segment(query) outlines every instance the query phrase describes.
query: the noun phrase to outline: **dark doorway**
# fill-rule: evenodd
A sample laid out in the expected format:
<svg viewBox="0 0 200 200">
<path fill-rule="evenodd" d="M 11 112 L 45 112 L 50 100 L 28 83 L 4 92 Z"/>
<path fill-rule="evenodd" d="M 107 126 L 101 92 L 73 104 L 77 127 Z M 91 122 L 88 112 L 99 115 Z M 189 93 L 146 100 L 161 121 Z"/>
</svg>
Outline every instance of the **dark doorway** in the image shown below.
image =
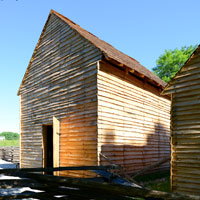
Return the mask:
<svg viewBox="0 0 200 200">
<path fill-rule="evenodd" d="M 53 126 L 51 125 L 44 125 L 43 128 L 43 146 L 44 150 L 43 148 L 44 156 L 43 154 L 44 164 L 43 162 L 44 167 L 53 167 Z M 53 175 L 53 172 L 49 172 L 45 174 Z"/>
</svg>

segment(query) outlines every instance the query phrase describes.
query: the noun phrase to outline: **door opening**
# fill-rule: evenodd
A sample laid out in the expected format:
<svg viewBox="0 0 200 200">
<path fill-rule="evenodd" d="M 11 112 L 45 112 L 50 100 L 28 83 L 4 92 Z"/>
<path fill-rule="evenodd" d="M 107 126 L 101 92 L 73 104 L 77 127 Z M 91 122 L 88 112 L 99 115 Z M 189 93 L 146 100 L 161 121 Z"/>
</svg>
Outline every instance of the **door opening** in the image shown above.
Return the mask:
<svg viewBox="0 0 200 200">
<path fill-rule="evenodd" d="M 51 125 L 43 125 L 43 166 L 46 167 L 53 167 L 53 126 Z M 53 172 L 49 172 L 45 174 L 53 175 Z"/>
</svg>

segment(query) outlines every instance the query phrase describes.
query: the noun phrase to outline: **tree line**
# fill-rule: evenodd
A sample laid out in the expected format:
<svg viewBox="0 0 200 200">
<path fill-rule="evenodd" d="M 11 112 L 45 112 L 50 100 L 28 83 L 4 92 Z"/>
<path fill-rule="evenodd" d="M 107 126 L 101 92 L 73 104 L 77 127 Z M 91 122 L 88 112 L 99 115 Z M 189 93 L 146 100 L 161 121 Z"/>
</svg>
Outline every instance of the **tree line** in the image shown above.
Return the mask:
<svg viewBox="0 0 200 200">
<path fill-rule="evenodd" d="M 155 75 L 156 75 L 163 80 L 168 83 L 175 75 L 180 69 L 188 59 L 197 47 L 197 45 L 189 45 L 191 46 L 187 46 L 181 47 L 179 50 L 178 48 L 171 50 L 165 50 L 165 51 L 156 61 L 156 67 L 153 68 L 153 71 Z"/>
<path fill-rule="evenodd" d="M 1 134 L 0 132 L 0 136 L 5 136 L 5 139 L 8 140 L 19 140 L 19 134 L 18 133 L 10 132 L 2 132 Z"/>
</svg>

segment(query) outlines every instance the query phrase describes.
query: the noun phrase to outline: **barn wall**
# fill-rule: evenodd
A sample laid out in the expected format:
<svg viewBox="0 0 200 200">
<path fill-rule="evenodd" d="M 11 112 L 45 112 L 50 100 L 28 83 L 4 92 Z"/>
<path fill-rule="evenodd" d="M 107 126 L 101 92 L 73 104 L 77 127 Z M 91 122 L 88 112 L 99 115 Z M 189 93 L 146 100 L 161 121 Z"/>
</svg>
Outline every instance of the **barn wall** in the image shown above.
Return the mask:
<svg viewBox="0 0 200 200">
<path fill-rule="evenodd" d="M 176 76 L 167 88 L 165 92 L 168 93 L 172 93 L 171 123 L 172 145 L 171 178 L 172 190 L 175 192 L 180 192 L 188 194 L 200 195 L 200 162 L 199 158 L 200 152 L 200 103 L 199 99 L 200 91 L 200 81 L 199 76 L 200 70 L 199 66 L 200 54 L 200 50 L 198 50 L 197 54 L 188 62 Z"/>
<path fill-rule="evenodd" d="M 122 165 L 127 172 L 128 173 L 133 173 L 144 167 L 149 165 L 170 154 L 170 142 L 169 138 L 170 130 L 170 103 L 169 99 L 161 97 L 158 90 L 146 83 L 128 74 L 124 71 L 104 62 L 100 62 L 98 73 L 98 82 L 97 80 L 98 88 L 98 148 L 99 162 L 102 164 L 109 164 L 100 154 L 101 153 L 108 157 L 113 163 Z M 156 170 L 169 169 L 169 163 L 166 163 Z"/>
<path fill-rule="evenodd" d="M 52 14 L 46 26 L 46 28 L 38 45 L 37 50 L 32 62 L 26 79 L 20 92 L 21 96 L 21 167 L 41 167 L 43 162 L 42 147 L 43 136 L 42 135 L 42 124 L 53 124 L 53 115 L 60 121 L 60 166 L 79 165 L 95 165 L 97 162 L 97 93 L 97 60 L 101 60 L 101 52 L 73 30 L 65 23 L 53 14 Z"/>
</svg>

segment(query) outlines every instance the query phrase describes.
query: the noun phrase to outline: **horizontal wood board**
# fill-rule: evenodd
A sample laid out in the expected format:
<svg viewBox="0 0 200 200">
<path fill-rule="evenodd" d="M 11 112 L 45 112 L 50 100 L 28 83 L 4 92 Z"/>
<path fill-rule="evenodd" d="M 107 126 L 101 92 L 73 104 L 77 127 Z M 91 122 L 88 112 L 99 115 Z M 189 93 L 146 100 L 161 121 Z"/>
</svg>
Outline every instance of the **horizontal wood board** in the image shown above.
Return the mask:
<svg viewBox="0 0 200 200">
<path fill-rule="evenodd" d="M 134 77 L 125 71 L 119 69 L 108 64 L 103 65 L 101 61 L 101 70 L 97 64 L 102 58 L 102 54 L 99 50 L 73 30 L 64 22 L 53 14 L 49 18 L 40 40 L 38 44 L 27 75 L 20 92 L 21 98 L 21 167 L 41 167 L 43 162 L 43 148 L 42 144 L 43 138 L 42 131 L 42 126 L 53 124 L 53 116 L 60 121 L 59 146 L 60 166 L 108 164 L 98 157 L 100 152 L 111 158 L 117 164 L 123 165 L 128 173 L 134 172 L 148 165 L 169 154 L 169 106 L 170 102 L 168 98 L 160 97 L 160 90 L 146 82 Z M 77 176 L 92 176 L 87 172 L 69 172 L 61 172 L 60 175 Z M 167 169 L 169 165 L 165 163 L 159 170 Z"/>
<path fill-rule="evenodd" d="M 158 90 L 146 83 L 135 78 L 121 69 L 119 69 L 105 62 L 100 62 L 98 72 L 98 78 L 97 82 L 98 86 L 98 146 L 99 164 L 108 164 L 107 160 L 100 156 L 100 152 L 106 156 L 114 163 L 122 165 L 126 172 L 130 174 L 142 169 L 144 167 L 149 165 L 170 154 L 170 100 L 161 96 L 160 95 Z M 165 163 L 155 170 L 164 170 L 169 169 L 169 163 Z"/>
<path fill-rule="evenodd" d="M 174 78 L 167 88 L 166 93 L 172 93 L 171 120 L 171 126 L 172 148 L 171 173 L 171 183 L 173 192 L 181 192 L 185 194 L 189 194 L 200 195 L 200 162 L 199 158 L 200 152 L 200 110 L 199 112 L 200 104 L 199 98 L 200 96 L 200 92 L 199 88 L 200 82 L 199 76 L 200 70 L 200 51 L 197 50 L 196 54 L 192 56 L 188 63 L 184 65 L 179 73 Z"/>
<path fill-rule="evenodd" d="M 97 83 L 97 61 L 100 60 L 102 55 L 100 51 L 56 16 L 53 13 L 49 19 L 41 39 L 37 47 L 36 53 L 30 67 L 29 72 L 23 85 L 20 92 L 21 96 L 21 167 L 42 167 L 42 137 L 42 124 L 53 124 L 53 115 L 60 121 L 60 166 L 96 165 L 97 163 Z M 61 172 L 61 175 L 78 176 L 86 172 L 71 172 L 69 173 Z"/>
</svg>

